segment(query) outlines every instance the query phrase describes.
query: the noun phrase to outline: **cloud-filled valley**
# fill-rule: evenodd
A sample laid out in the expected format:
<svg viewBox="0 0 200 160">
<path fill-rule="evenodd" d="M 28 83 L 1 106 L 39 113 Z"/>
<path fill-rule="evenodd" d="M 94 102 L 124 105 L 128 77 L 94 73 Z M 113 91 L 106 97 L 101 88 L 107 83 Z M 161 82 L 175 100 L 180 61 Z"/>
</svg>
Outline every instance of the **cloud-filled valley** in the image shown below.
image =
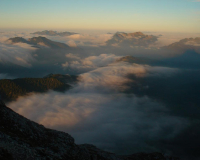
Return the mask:
<svg viewBox="0 0 200 160">
<path fill-rule="evenodd" d="M 122 64 L 114 64 L 91 71 L 80 75 L 80 82 L 70 90 L 64 93 L 49 92 L 41 95 L 39 94 L 34 94 L 24 98 L 24 97 L 18 99 L 17 102 L 13 102 L 8 105 L 17 112 L 48 127 L 65 131 L 71 133 L 76 139 L 77 143 L 92 143 L 100 147 L 110 151 L 119 152 L 122 154 L 129 154 L 133 151 L 128 148 L 136 148 L 134 152 L 142 151 L 144 149 L 149 152 L 154 151 L 161 151 L 158 146 L 152 146 L 147 143 L 158 142 L 162 139 L 166 140 L 173 138 L 185 128 L 189 124 L 188 120 L 180 117 L 168 114 L 169 110 L 162 104 L 146 96 L 139 97 L 134 94 L 124 94 L 123 92 L 126 88 L 124 84 L 131 81 L 135 84 L 134 80 L 126 78 L 126 75 L 133 74 L 137 77 L 143 77 L 164 75 L 168 76 L 177 72 L 173 69 L 138 65 Z M 162 71 L 166 69 L 166 73 Z"/>
<path fill-rule="evenodd" d="M 119 154 L 130 154 L 138 152 L 160 152 L 167 155 L 174 155 L 185 159 L 192 158 L 199 158 L 200 156 L 196 147 L 200 140 L 197 136 L 200 132 L 197 128 L 200 122 L 199 115 L 200 110 L 198 106 L 200 102 L 198 97 L 200 88 L 200 67 L 199 63 L 200 57 L 200 53 L 199 38 L 190 38 L 190 36 L 179 35 L 176 39 L 172 36 L 159 33 L 154 34 L 137 32 L 128 34 L 129 33 L 119 32 L 111 34 L 106 33 L 94 35 L 69 32 L 39 32 L 33 35 L 32 32 L 17 33 L 5 32 L 0 34 L 0 79 L 29 78 L 41 78 L 51 73 L 55 74 L 72 75 L 78 76 L 78 81 L 75 83 L 69 83 L 70 89 L 60 92 L 49 90 L 42 93 L 32 92 L 27 95 L 18 97 L 15 101 L 7 102 L 7 106 L 22 115 L 47 127 L 67 132 L 72 135 L 78 144 L 87 143 L 93 144 L 105 150 Z M 28 44 L 17 38 L 17 42 L 7 40 L 15 37 L 22 37 Z"/>
<path fill-rule="evenodd" d="M 65 160 L 173 160 L 200 160 L 199 144 L 200 138 L 200 43 L 200 0 L 177 0 L 173 1 L 161 0 L 100 0 L 59 1 L 49 0 L 45 1 L 37 0 L 31 1 L 17 0 L 0 0 L 0 147 L 0 159 L 11 160 L 42 160 L 46 159 Z"/>
</svg>

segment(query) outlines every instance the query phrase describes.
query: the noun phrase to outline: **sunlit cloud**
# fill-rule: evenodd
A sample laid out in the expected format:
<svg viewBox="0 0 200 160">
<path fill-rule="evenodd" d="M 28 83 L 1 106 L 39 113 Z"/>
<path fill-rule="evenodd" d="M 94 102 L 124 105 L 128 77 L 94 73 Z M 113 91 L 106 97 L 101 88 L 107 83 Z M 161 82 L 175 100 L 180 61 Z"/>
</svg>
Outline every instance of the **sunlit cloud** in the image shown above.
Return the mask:
<svg viewBox="0 0 200 160">
<path fill-rule="evenodd" d="M 147 96 L 137 97 L 136 95 L 132 94 L 127 95 L 121 92 L 124 83 L 131 80 L 125 77 L 128 74 L 133 74 L 140 77 L 147 76 L 152 76 L 167 75 L 174 72 L 173 69 L 154 67 L 142 65 L 129 65 L 124 63 L 108 65 L 107 67 L 102 67 L 90 72 L 82 74 L 79 83 L 70 90 L 65 93 L 60 93 L 51 91 L 43 94 L 32 94 L 26 97 L 21 97 L 15 102 L 9 103 L 8 106 L 14 110 L 30 119 L 35 121 L 48 127 L 65 131 L 71 134 L 75 137 L 77 143 L 91 143 L 106 150 L 129 154 L 129 147 L 135 147 L 135 151 L 140 151 L 144 150 L 149 151 L 159 151 L 159 147 L 150 145 L 145 141 L 157 141 L 172 138 L 182 131 L 187 126 L 188 122 L 183 118 L 168 115 L 168 110 L 164 105 L 154 101 Z M 116 143 L 120 143 L 126 144 L 126 148 L 122 145 L 116 145 Z M 170 129 L 171 132 L 163 135 L 165 131 Z"/>
<path fill-rule="evenodd" d="M 30 67 L 31 66 L 31 62 L 33 62 L 35 61 L 33 57 L 32 57 L 30 53 L 36 50 L 36 49 L 27 44 L 22 43 L 18 43 L 14 45 L 9 44 L 5 43 L 0 43 L 0 59 L 2 63 L 10 62 L 11 63 L 26 67 Z"/>
<path fill-rule="evenodd" d="M 102 54 L 98 56 L 90 56 L 86 58 L 82 59 L 79 57 L 70 53 L 71 54 L 66 54 L 66 57 L 70 59 L 71 61 L 68 60 L 68 61 L 62 64 L 62 67 L 65 69 L 69 68 L 75 71 L 82 72 L 89 71 L 95 69 L 99 67 L 102 67 L 107 65 L 117 60 L 121 56 L 117 56 L 113 54 Z"/>
</svg>

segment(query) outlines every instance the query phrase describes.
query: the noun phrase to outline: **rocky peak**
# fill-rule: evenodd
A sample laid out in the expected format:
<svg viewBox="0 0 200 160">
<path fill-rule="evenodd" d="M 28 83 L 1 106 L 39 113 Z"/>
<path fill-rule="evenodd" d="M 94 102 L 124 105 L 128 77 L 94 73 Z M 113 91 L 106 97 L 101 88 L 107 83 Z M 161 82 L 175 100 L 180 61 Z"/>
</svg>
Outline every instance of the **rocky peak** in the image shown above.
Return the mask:
<svg viewBox="0 0 200 160">
<path fill-rule="evenodd" d="M 45 37 L 40 36 L 38 37 L 29 38 L 28 41 L 33 42 L 37 42 L 35 43 L 42 42 L 50 40 Z"/>
<path fill-rule="evenodd" d="M 128 33 L 122 32 L 116 32 L 111 39 L 106 42 L 108 44 L 106 45 L 117 46 L 132 47 L 136 46 L 143 47 L 147 47 L 152 44 L 153 44 L 157 41 L 157 37 L 152 35 L 146 35 L 141 32 Z"/>
<path fill-rule="evenodd" d="M 9 38 L 8 41 L 10 41 L 12 43 L 29 43 L 27 40 L 21 37 L 16 37 L 12 38 Z"/>
<path fill-rule="evenodd" d="M 141 32 L 128 33 L 122 32 L 116 32 L 113 37 L 121 37 L 122 39 L 122 37 L 126 38 L 131 37 L 132 38 L 140 36 L 146 36 Z"/>
<path fill-rule="evenodd" d="M 70 48 L 67 44 L 59 42 L 53 41 L 49 39 L 45 38 L 47 37 L 38 36 L 40 37 L 36 37 L 30 38 L 27 40 L 21 37 L 16 37 L 8 39 L 8 41 L 11 41 L 13 43 L 25 43 L 31 45 L 32 45 L 37 48 L 50 47 L 50 48 L 59 49 L 68 49 Z"/>
</svg>

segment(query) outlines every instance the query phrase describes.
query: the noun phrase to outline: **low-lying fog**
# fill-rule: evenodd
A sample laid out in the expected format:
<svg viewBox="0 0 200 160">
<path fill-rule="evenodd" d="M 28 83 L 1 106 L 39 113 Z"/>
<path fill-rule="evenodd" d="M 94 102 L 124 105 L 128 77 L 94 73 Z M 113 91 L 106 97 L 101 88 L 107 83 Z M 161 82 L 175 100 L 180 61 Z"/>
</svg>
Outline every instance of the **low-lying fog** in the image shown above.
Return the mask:
<svg viewBox="0 0 200 160">
<path fill-rule="evenodd" d="M 77 144 L 88 143 L 93 144 L 100 148 L 119 154 L 130 154 L 138 152 L 152 152 L 156 151 L 171 155 L 175 155 L 187 159 L 200 157 L 198 146 L 200 142 L 199 136 L 200 132 L 199 104 L 200 82 L 199 48 L 198 43 L 191 41 L 190 46 L 195 46 L 194 48 L 183 52 L 179 50 L 168 50 L 162 47 L 178 41 L 195 35 L 168 34 L 162 33 L 151 33 L 158 36 L 158 40 L 153 44 L 139 46 L 120 46 L 120 44 L 109 46 L 105 43 L 115 34 L 101 34 L 97 35 L 83 34 L 77 34 L 66 37 L 52 36 L 45 36 L 49 39 L 67 44 L 72 48 L 68 50 L 52 49 L 48 47 L 39 48 L 23 43 L 12 44 L 6 39 L 18 36 L 26 38 L 30 38 L 36 36 L 29 33 L 17 33 L 5 32 L 0 34 L 0 79 L 7 78 L 30 77 L 43 77 L 50 73 L 73 74 L 79 75 L 80 81 L 69 90 L 64 93 L 52 91 L 43 94 L 33 93 L 28 96 L 20 97 L 15 101 L 9 103 L 6 105 L 18 113 L 47 127 L 67 132 L 73 136 Z M 135 61 L 119 61 L 123 56 L 131 56 L 139 58 Z"/>
</svg>

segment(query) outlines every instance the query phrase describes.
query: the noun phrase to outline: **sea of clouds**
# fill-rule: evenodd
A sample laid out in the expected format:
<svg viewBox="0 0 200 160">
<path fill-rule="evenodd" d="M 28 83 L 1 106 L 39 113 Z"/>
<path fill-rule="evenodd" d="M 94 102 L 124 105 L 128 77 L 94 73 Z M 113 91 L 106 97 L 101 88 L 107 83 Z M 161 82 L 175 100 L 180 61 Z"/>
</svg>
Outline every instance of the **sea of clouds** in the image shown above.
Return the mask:
<svg viewBox="0 0 200 160">
<path fill-rule="evenodd" d="M 123 56 L 130 55 L 141 57 L 154 58 L 160 59 L 170 54 L 158 48 L 162 46 L 183 39 L 183 35 L 176 36 L 169 34 L 162 34 L 153 48 L 117 48 L 112 49 L 106 46 L 106 41 L 111 38 L 114 34 L 101 34 L 97 35 L 83 34 L 77 34 L 66 37 L 54 36 L 45 36 L 49 39 L 65 43 L 74 48 L 70 50 L 53 50 L 49 48 L 45 48 L 39 49 L 27 44 L 20 43 L 16 44 L 12 44 L 6 39 L 17 36 L 26 38 L 30 38 L 37 35 L 30 34 L 31 32 L 5 32 L 0 34 L 0 79 L 26 77 L 42 77 L 50 73 L 73 74 L 79 75 L 79 83 L 73 84 L 71 89 L 63 93 L 51 91 L 42 94 L 36 93 L 32 93 L 7 104 L 11 109 L 24 116 L 47 127 L 67 132 L 73 136 L 77 144 L 88 143 L 93 144 L 103 149 L 120 154 L 129 154 L 137 152 L 152 152 L 157 151 L 166 154 L 182 155 L 186 154 L 191 155 L 198 154 L 197 150 L 191 149 L 191 145 L 181 145 L 182 139 L 189 143 L 189 141 L 195 142 L 200 140 L 192 139 L 188 133 L 191 129 L 196 135 L 200 132 L 195 129 L 199 123 L 199 119 L 192 119 L 192 115 L 198 113 L 198 109 L 195 108 L 195 101 L 188 116 L 189 111 L 188 106 L 181 106 L 177 103 L 173 102 L 166 103 L 161 95 L 164 94 L 158 92 L 158 96 L 152 96 L 145 91 L 149 89 L 157 91 L 158 86 L 165 81 L 158 81 L 167 77 L 166 81 L 170 81 L 166 88 L 169 88 L 166 95 L 170 95 L 178 99 L 179 95 L 186 94 L 183 89 L 191 84 L 191 79 L 200 79 L 197 70 L 191 75 L 192 70 L 184 70 L 180 68 L 174 68 L 163 66 L 122 62 L 117 61 Z M 179 74 L 183 74 L 183 81 L 182 90 L 175 92 L 172 84 L 181 84 L 182 80 L 178 79 Z M 153 84 L 153 86 L 147 84 Z"/>
</svg>

